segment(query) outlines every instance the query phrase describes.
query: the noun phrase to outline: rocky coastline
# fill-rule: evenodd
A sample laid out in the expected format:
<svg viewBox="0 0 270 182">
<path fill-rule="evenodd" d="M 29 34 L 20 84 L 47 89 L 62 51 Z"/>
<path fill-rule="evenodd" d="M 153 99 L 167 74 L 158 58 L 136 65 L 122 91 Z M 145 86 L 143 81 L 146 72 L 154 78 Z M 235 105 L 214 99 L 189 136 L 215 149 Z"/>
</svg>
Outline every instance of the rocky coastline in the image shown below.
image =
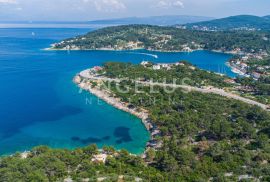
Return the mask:
<svg viewBox="0 0 270 182">
<path fill-rule="evenodd" d="M 80 88 L 91 93 L 108 104 L 111 105 L 116 108 L 125 112 L 127 112 L 139 118 L 142 122 L 150 134 L 151 137 L 149 142 L 147 143 L 146 148 L 143 154 L 142 155 L 143 158 L 146 157 L 146 152 L 151 148 L 155 150 L 161 147 L 162 143 L 156 140 L 156 137 L 160 135 L 161 133 L 157 126 L 153 123 L 149 117 L 149 112 L 146 110 L 141 108 L 137 108 L 131 107 L 128 103 L 122 102 L 120 98 L 115 97 L 110 91 L 103 89 L 102 89 L 97 86 L 93 86 L 90 79 L 86 78 L 83 77 L 83 76 L 79 74 L 74 77 L 73 82 Z"/>
</svg>

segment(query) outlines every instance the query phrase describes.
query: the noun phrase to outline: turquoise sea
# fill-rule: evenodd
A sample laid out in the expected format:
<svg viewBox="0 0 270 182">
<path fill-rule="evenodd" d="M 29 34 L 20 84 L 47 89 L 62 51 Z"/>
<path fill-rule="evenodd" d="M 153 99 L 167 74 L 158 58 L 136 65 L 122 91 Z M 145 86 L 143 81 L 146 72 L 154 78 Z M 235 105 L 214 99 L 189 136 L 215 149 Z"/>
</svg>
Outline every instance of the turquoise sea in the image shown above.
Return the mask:
<svg viewBox="0 0 270 182">
<path fill-rule="evenodd" d="M 151 52 L 143 50 L 133 51 L 49 51 L 42 50 L 51 44 L 63 39 L 86 33 L 91 29 L 52 28 L 48 29 L 44 28 L 15 28 L 13 29 L 0 29 L 0 137 L 0 154 L 10 154 L 15 152 L 28 150 L 37 145 L 48 145 L 54 148 L 66 148 L 71 149 L 95 143 L 100 147 L 104 145 L 110 145 L 119 149 L 123 148 L 133 153 L 138 154 L 143 151 L 146 143 L 149 139 L 149 134 L 144 127 L 140 120 L 129 114 L 118 110 L 107 104 L 90 94 L 85 92 L 80 93 L 78 88 L 72 82 L 73 76 L 78 72 L 89 67 L 96 65 L 100 65 L 107 61 L 124 61 L 128 62 L 139 63 L 144 60 L 148 60 L 156 62 L 175 62 L 181 60 L 187 60 L 204 69 L 219 72 L 231 76 L 235 76 L 224 63 L 230 58 L 230 55 L 210 52 L 206 51 L 198 51 L 191 53 L 169 53 Z M 158 55 L 157 59 L 152 55 Z"/>
</svg>

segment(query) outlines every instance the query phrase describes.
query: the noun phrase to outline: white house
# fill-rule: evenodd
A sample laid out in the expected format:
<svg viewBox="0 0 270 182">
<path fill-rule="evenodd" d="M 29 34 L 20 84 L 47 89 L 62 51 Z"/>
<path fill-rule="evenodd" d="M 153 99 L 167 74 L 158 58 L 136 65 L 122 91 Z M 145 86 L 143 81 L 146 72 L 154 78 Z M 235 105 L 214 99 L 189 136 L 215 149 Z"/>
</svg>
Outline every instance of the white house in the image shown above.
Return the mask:
<svg viewBox="0 0 270 182">
<path fill-rule="evenodd" d="M 155 70 L 160 70 L 161 69 L 161 65 L 157 64 L 159 65 L 154 65 L 153 68 Z"/>
<path fill-rule="evenodd" d="M 91 161 L 94 162 L 100 162 L 105 163 L 107 158 L 107 154 L 97 154 L 99 155 L 94 155 Z"/>
<path fill-rule="evenodd" d="M 149 65 L 151 63 L 148 61 L 142 61 L 141 64 L 143 66 Z"/>
</svg>

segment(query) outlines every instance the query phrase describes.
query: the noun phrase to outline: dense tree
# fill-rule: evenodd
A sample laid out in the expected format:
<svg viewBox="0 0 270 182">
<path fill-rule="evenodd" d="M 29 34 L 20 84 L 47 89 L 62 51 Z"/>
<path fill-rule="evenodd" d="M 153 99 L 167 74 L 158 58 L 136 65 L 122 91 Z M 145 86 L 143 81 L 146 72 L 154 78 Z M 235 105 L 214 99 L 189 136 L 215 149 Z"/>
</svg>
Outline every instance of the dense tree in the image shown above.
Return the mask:
<svg viewBox="0 0 270 182">
<path fill-rule="evenodd" d="M 100 29 L 89 33 L 85 35 L 66 40 L 54 47 L 60 49 L 69 46 L 75 46 L 81 49 L 88 49 L 111 48 L 118 49 L 121 47 L 126 49 L 130 49 L 127 43 L 131 41 L 135 42 L 139 41 L 141 43 L 141 47 L 149 50 L 174 51 L 179 51 L 183 50 L 183 45 L 185 45 L 195 49 L 202 48 L 209 50 L 215 50 L 230 51 L 239 48 L 246 52 L 257 52 L 261 50 L 269 50 L 269 41 L 264 41 L 264 37 L 270 38 L 270 34 L 268 32 L 236 31 L 228 31 L 210 32 L 180 29 L 173 27 L 166 27 L 143 25 L 127 25 L 125 26 L 119 26 Z"/>
<path fill-rule="evenodd" d="M 140 157 L 129 154 L 126 150 L 116 151 L 111 147 L 104 147 L 103 152 L 109 155 L 105 163 L 92 162 L 94 155 L 99 154 L 97 146 L 93 145 L 71 151 L 67 150 L 51 149 L 44 146 L 34 148 L 24 160 L 19 153 L 12 156 L 0 158 L 0 181 L 62 181 L 69 177 L 76 181 L 86 180 L 95 181 L 99 178 L 104 178 L 108 181 L 117 181 L 119 177 L 123 175 L 126 181 L 133 181 L 138 178 L 147 181 L 210 181 L 237 181 L 240 175 L 249 175 L 262 181 L 269 181 L 270 170 L 269 166 L 270 158 L 270 136 L 269 132 L 270 120 L 270 114 L 262 109 L 234 100 L 212 94 L 206 94 L 195 92 L 185 92 L 181 89 L 177 89 L 173 92 L 165 93 L 164 88 L 157 86 L 153 87 L 156 92 L 151 93 L 151 87 L 140 85 L 140 92 L 136 93 L 133 78 L 141 78 L 143 74 L 158 80 L 163 77 L 170 78 L 176 76 L 181 79 L 181 73 L 192 72 L 190 78 L 201 81 L 202 76 L 197 76 L 198 72 L 206 77 L 205 82 L 220 85 L 224 82 L 216 83 L 215 80 L 222 80 L 220 76 L 212 79 L 207 77 L 208 73 L 190 69 L 190 65 L 174 68 L 170 71 L 154 71 L 141 66 L 121 63 L 107 63 L 105 66 L 106 76 L 126 79 L 119 83 L 112 83 L 110 89 L 111 94 L 137 109 L 145 109 L 149 111 L 149 119 L 162 132 L 154 137 L 154 141 L 161 142 L 161 147 L 152 148 L 146 152 L 146 162 Z M 129 88 L 128 92 L 120 92 L 116 87 Z"/>
</svg>

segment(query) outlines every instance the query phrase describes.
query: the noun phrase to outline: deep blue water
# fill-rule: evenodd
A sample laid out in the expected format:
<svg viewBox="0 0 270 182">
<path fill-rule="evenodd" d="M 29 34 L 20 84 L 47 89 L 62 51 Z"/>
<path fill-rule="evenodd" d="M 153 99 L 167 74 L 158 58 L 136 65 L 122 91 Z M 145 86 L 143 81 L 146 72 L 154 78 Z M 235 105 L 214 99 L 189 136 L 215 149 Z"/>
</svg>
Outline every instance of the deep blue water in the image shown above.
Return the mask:
<svg viewBox="0 0 270 182">
<path fill-rule="evenodd" d="M 214 53 L 206 51 L 199 51 L 191 53 L 168 53 L 150 52 L 142 50 L 138 51 L 49 51 L 42 50 L 51 44 L 60 40 L 77 35 L 87 33 L 90 29 L 40 29 L 29 28 L 25 29 L 0 29 L 0 81 L 1 85 L 0 94 L 0 154 L 9 154 L 18 151 L 28 150 L 37 145 L 48 145 L 55 148 L 68 148 L 70 149 L 87 145 L 93 143 L 97 143 L 100 147 L 104 145 L 111 145 L 119 149 L 124 148 L 133 153 L 138 153 L 142 152 L 150 136 L 139 119 L 124 112 L 118 110 L 106 104 L 90 94 L 85 92 L 80 93 L 78 88 L 72 83 L 72 79 L 75 74 L 82 70 L 95 65 L 99 65 L 107 61 L 126 61 L 136 63 L 146 60 L 150 60 L 156 62 L 175 62 L 181 60 L 188 60 L 194 64 L 204 69 L 228 74 L 229 76 L 235 76 L 224 63 L 230 58 L 230 55 Z M 143 53 L 158 55 L 158 59 Z M 88 104 L 85 103 L 87 98 Z"/>
</svg>

